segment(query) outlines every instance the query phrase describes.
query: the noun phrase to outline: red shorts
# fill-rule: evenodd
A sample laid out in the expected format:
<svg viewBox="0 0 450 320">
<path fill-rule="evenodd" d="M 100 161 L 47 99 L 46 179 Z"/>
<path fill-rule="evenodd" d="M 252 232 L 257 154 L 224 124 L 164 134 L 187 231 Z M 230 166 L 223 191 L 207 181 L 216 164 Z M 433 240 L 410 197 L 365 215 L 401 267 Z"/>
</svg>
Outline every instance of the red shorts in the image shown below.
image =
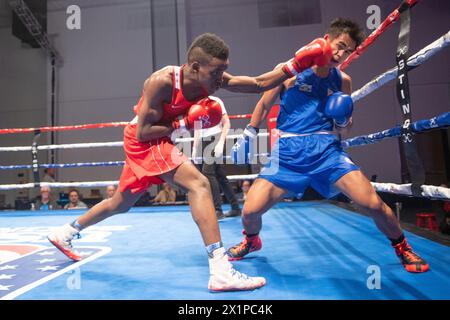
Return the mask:
<svg viewBox="0 0 450 320">
<path fill-rule="evenodd" d="M 119 183 L 119 189 L 122 193 L 129 188 L 133 194 L 143 192 L 153 184 L 161 184 L 165 181 L 159 175 L 172 171 L 185 162 L 190 160 L 174 145 L 169 137 L 165 137 L 145 142 L 139 142 L 136 138 L 136 124 L 128 124 L 124 130 L 124 148 L 126 155 L 126 159 Z"/>
</svg>

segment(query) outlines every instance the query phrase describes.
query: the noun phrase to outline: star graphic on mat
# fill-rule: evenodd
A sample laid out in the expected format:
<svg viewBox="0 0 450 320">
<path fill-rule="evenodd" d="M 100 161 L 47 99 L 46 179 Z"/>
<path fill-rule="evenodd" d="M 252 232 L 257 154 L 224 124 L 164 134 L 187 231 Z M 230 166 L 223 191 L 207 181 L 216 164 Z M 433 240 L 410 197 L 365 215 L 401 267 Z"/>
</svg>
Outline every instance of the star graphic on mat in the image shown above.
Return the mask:
<svg viewBox="0 0 450 320">
<path fill-rule="evenodd" d="M 12 275 L 0 274 L 0 280 L 6 279 L 10 279 L 15 276 L 14 274 Z"/>
<path fill-rule="evenodd" d="M 81 251 L 78 253 L 82 256 L 87 256 L 92 254 L 92 251 Z"/>
<path fill-rule="evenodd" d="M 14 285 L 8 285 L 6 286 L 0 285 L 0 291 L 9 291 L 9 287 L 11 287 Z"/>
<path fill-rule="evenodd" d="M 54 271 L 58 269 L 60 267 L 56 266 L 44 266 L 46 267 L 38 268 L 35 270 L 48 271 Z"/>
<path fill-rule="evenodd" d="M 16 269 L 17 265 L 6 265 L 2 267 L 0 267 L 0 270 Z"/>
<path fill-rule="evenodd" d="M 54 253 L 56 252 L 47 251 L 43 251 L 45 252 L 37 253 L 37 254 L 41 256 L 52 255 L 56 254 Z"/>
<path fill-rule="evenodd" d="M 35 260 L 38 262 L 42 264 L 43 263 L 55 261 L 55 259 L 43 259 L 41 260 Z"/>
</svg>

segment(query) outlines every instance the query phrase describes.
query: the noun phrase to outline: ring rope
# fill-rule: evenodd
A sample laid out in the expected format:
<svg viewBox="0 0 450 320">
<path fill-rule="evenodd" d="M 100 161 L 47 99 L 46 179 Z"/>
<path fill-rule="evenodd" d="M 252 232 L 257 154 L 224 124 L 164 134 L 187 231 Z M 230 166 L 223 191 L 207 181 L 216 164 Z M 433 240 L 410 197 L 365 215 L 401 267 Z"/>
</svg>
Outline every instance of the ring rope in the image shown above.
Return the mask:
<svg viewBox="0 0 450 320">
<path fill-rule="evenodd" d="M 419 66 L 430 58 L 434 55 L 439 52 L 450 44 L 450 30 L 447 33 L 439 38 L 410 57 L 407 61 L 407 66 L 411 69 Z M 396 78 L 398 71 L 398 67 L 394 67 L 381 74 L 369 82 L 359 89 L 353 92 L 351 96 L 354 102 L 359 100 L 368 95 L 388 82 Z"/>
<path fill-rule="evenodd" d="M 106 162 L 86 162 L 80 163 L 58 164 L 40 164 L 39 163 L 38 168 L 62 168 L 83 167 L 88 167 L 111 166 L 117 166 L 124 165 L 126 161 L 108 161 Z M 7 170 L 26 169 L 30 169 L 34 166 L 30 165 L 11 165 L 7 166 L 0 166 L 0 170 Z"/>
<path fill-rule="evenodd" d="M 36 148 L 39 150 L 44 150 L 67 149 L 76 149 L 85 148 L 108 147 L 123 147 L 123 141 L 117 141 L 115 142 L 109 142 L 87 143 L 64 144 L 56 145 L 41 145 Z M 0 152 L 28 151 L 32 150 L 32 146 L 16 146 L 12 147 L 0 147 Z M 187 138 L 177 138 L 174 143 L 186 142 L 190 142 L 194 140 L 194 138 L 191 137 Z M 236 139 L 241 135 L 229 135 L 225 138 L 230 139 Z M 262 133 L 257 136 L 265 137 L 269 135 L 269 133 Z"/>
<path fill-rule="evenodd" d="M 396 126 L 396 127 L 379 132 L 367 135 L 359 136 L 342 141 L 343 145 L 345 148 L 367 144 L 374 143 L 379 140 L 390 137 L 395 137 L 399 136 L 400 126 Z M 449 112 L 445 113 L 430 119 L 417 121 L 411 124 L 413 131 L 417 133 L 433 129 L 449 126 L 450 120 Z M 82 143 L 54 145 L 42 145 L 37 147 L 38 150 L 65 149 L 91 148 L 102 147 L 123 147 L 123 141 L 118 141 L 116 142 Z M 13 151 L 28 151 L 32 150 L 32 146 L 17 146 L 15 147 L 0 147 L 0 152 Z M 178 138 L 174 141 L 177 143 L 194 141 L 192 137 L 187 138 Z M 225 139 L 237 139 L 240 135 L 228 135 Z M 257 137 L 266 137 L 270 135 L 266 132 L 267 133 L 259 133 Z"/>
<path fill-rule="evenodd" d="M 411 188 L 412 184 L 403 184 L 385 183 L 381 183 L 371 182 L 376 191 L 412 196 L 413 194 Z M 421 192 L 421 196 L 427 198 L 443 200 L 450 200 L 450 188 L 426 185 L 420 185 Z"/>
<path fill-rule="evenodd" d="M 42 182 L 37 185 L 39 186 L 47 186 L 53 188 L 78 187 L 105 187 L 109 185 L 118 185 L 119 181 L 103 181 L 81 182 Z M 0 185 L 0 190 L 24 189 L 28 188 L 32 188 L 36 186 L 36 183 L 26 183 L 24 184 L 8 184 Z M 244 179 L 253 180 L 257 178 L 257 174 L 250 174 L 248 175 L 230 175 L 226 177 L 231 181 L 234 181 Z"/>
<path fill-rule="evenodd" d="M 391 193 L 412 196 L 413 194 L 411 190 L 411 184 L 402 184 L 386 183 L 382 183 L 370 182 L 376 191 L 381 192 Z M 426 185 L 421 185 L 422 192 L 421 196 L 433 199 L 446 200 L 450 199 L 450 188 Z M 259 174 L 251 174 L 249 175 L 240 175 L 228 176 L 228 180 L 253 180 L 257 178 Z"/>
<path fill-rule="evenodd" d="M 60 126 L 33 128 L 20 128 L 0 129 L 0 134 L 23 133 L 28 133 L 33 132 L 39 129 L 41 132 L 62 131 L 76 130 L 91 129 L 103 128 L 112 127 L 120 127 L 125 126 L 130 122 L 110 122 L 108 123 L 86 124 L 80 125 Z"/>
<path fill-rule="evenodd" d="M 24 189 L 29 188 L 33 188 L 37 186 L 48 186 L 52 188 L 79 187 L 105 187 L 109 185 L 118 185 L 119 181 L 94 181 L 92 182 L 42 182 L 36 185 L 35 183 L 17 184 L 12 184 L 0 185 L 0 190 Z M 375 182 L 370 182 L 376 191 L 411 196 L 413 195 L 411 188 L 411 184 L 378 183 Z M 450 188 L 426 185 L 421 185 L 421 196 L 432 199 L 441 200 L 450 200 Z M 253 180 L 257 178 L 259 174 L 249 174 L 247 175 L 232 175 L 226 177 L 231 181 L 244 180 Z"/>
<path fill-rule="evenodd" d="M 129 122 L 110 122 L 106 123 L 89 124 L 79 125 L 57 126 L 52 127 L 50 126 L 46 127 L 34 128 L 14 128 L 0 129 L 0 134 L 24 133 L 28 133 L 38 131 L 42 132 L 63 131 L 77 130 L 94 129 L 113 127 L 123 127 L 129 124 Z M 244 114 L 240 115 L 229 115 L 229 119 L 242 119 L 251 118 L 253 114 Z"/>
<path fill-rule="evenodd" d="M 118 185 L 118 181 L 94 181 L 92 182 L 41 182 L 37 184 L 33 183 L 17 184 L 10 184 L 0 185 L 0 190 L 24 189 L 38 187 L 47 186 L 55 188 L 76 187 L 105 187 L 109 185 Z"/>
<path fill-rule="evenodd" d="M 347 58 L 339 67 L 342 71 L 343 70 L 348 67 L 349 64 L 358 58 L 362 53 L 366 51 L 371 44 L 382 34 L 396 21 L 400 18 L 401 10 L 402 6 L 406 5 L 410 7 L 410 8 L 416 4 L 418 0 L 404 0 L 402 4 L 391 13 L 356 49 L 352 54 L 350 54 Z"/>
<path fill-rule="evenodd" d="M 341 141 L 342 148 L 348 148 L 352 147 L 359 146 L 376 143 L 387 138 L 399 137 L 401 134 L 401 127 L 399 124 L 398 126 L 385 130 L 367 135 L 358 136 Z M 450 111 L 429 119 L 416 121 L 410 125 L 413 133 L 418 133 L 423 132 L 431 130 L 444 128 L 450 126 Z"/>
<path fill-rule="evenodd" d="M 341 141 L 341 144 L 344 149 L 370 144 L 374 144 L 387 138 L 393 138 L 401 136 L 401 127 L 399 124 L 398 126 L 371 134 L 358 136 Z M 450 112 L 447 112 L 430 119 L 420 120 L 411 124 L 412 131 L 415 133 L 419 133 L 431 130 L 444 128 L 450 126 Z M 112 166 L 119 166 L 124 164 L 124 161 L 110 161 L 106 162 L 89 162 L 81 163 L 59 164 L 39 164 L 38 168 L 55 168 L 78 167 Z M 111 143 L 96 143 L 76 144 L 77 148 L 81 145 L 86 148 L 93 147 L 118 146 L 122 146 L 123 142 L 115 142 Z M 0 170 L 27 169 L 32 168 L 32 165 L 12 165 L 8 166 L 0 166 Z M 175 141 L 180 142 L 192 141 L 192 138 L 182 138 Z M 228 135 L 226 139 L 235 139 L 240 135 Z M 262 154 L 258 154 L 255 156 L 268 156 L 268 153 L 263 153 Z M 261 133 L 257 136 L 268 136 L 268 133 Z M 232 156 L 224 156 L 224 159 L 228 159 Z M 24 147 L 28 150 L 32 147 Z"/>
</svg>

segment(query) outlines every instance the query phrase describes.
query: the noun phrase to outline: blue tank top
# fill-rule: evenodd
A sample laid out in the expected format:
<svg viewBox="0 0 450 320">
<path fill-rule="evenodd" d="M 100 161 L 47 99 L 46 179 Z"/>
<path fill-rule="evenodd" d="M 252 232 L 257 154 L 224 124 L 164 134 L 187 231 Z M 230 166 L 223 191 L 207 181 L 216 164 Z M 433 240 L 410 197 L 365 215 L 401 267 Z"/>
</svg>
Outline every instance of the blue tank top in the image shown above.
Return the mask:
<svg viewBox="0 0 450 320">
<path fill-rule="evenodd" d="M 331 68 L 327 77 L 323 78 L 318 77 L 310 67 L 299 74 L 298 73 L 294 86 L 283 92 L 280 96 L 280 109 L 277 120 L 277 128 L 283 132 L 296 133 L 310 133 L 320 131 L 333 131 L 333 124 L 332 120 L 326 117 L 323 112 L 327 97 L 334 92 L 341 91 L 342 77 L 340 71 L 336 68 Z"/>
</svg>

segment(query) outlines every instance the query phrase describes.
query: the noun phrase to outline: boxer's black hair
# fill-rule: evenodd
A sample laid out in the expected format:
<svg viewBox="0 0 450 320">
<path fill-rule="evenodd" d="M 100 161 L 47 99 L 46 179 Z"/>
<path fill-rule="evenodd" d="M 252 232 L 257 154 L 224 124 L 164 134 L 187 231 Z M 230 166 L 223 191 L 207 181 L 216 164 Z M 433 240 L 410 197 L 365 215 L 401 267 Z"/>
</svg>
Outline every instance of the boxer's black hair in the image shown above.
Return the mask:
<svg viewBox="0 0 450 320">
<path fill-rule="evenodd" d="M 337 18 L 332 21 L 327 31 L 327 33 L 331 38 L 335 38 L 344 33 L 348 34 L 352 40 L 356 42 L 356 47 L 360 45 L 364 41 L 365 37 L 364 31 L 362 29 L 357 23 L 351 20 L 343 18 Z"/>
<path fill-rule="evenodd" d="M 188 62 L 198 61 L 202 63 L 209 62 L 212 58 L 216 58 L 222 60 L 227 60 L 229 55 L 229 47 L 221 38 L 214 34 L 210 33 L 205 33 L 195 38 L 190 47 L 187 54 Z"/>
</svg>

